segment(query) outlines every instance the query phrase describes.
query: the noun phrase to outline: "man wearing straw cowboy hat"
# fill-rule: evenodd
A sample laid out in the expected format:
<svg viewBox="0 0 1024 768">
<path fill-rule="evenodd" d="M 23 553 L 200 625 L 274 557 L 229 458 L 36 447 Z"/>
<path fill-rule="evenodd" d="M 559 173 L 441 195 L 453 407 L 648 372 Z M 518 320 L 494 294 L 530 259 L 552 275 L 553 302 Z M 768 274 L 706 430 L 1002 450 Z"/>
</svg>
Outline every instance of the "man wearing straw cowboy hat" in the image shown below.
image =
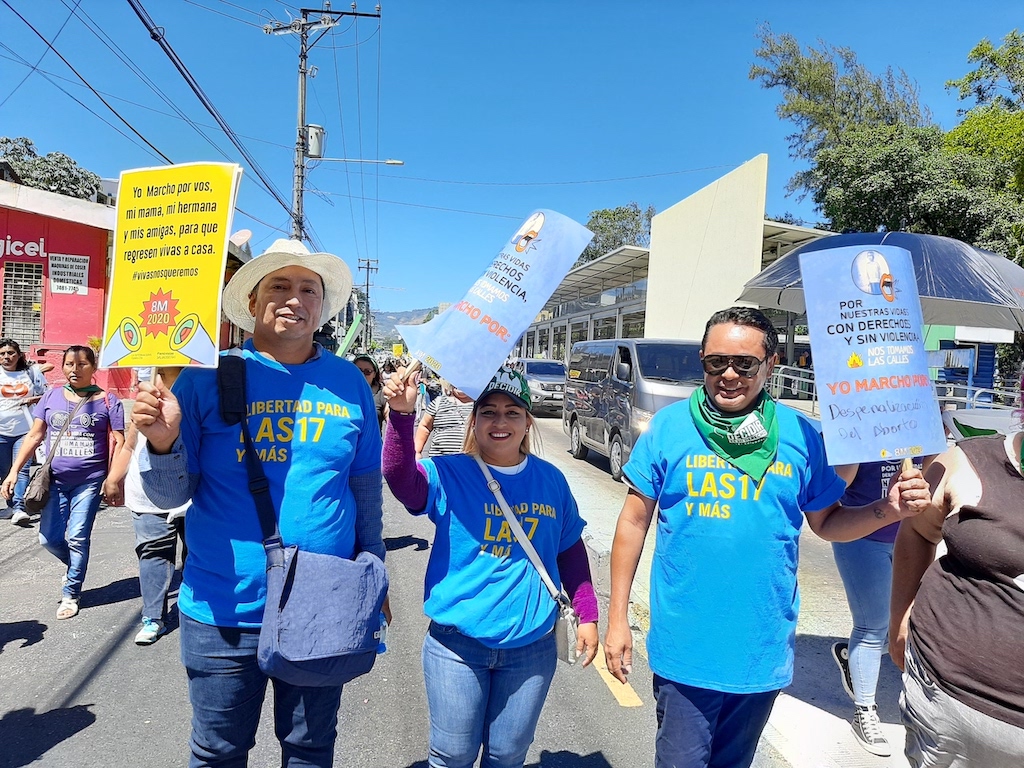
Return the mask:
<svg viewBox="0 0 1024 768">
<path fill-rule="evenodd" d="M 304 550 L 350 557 L 364 550 L 383 558 L 380 456 L 381 442 L 373 397 L 359 370 L 313 342 L 313 332 L 338 313 L 349 299 L 352 282 L 349 267 L 336 255 L 309 252 L 301 242 L 282 239 L 238 270 L 223 291 L 224 312 L 231 321 L 254 335 L 243 346 L 246 374 L 247 422 L 269 483 L 283 540 Z M 191 495 L 187 532 L 189 554 L 179 595 L 182 661 L 187 670 L 193 711 L 190 766 L 243 765 L 255 739 L 267 678 L 257 666 L 257 648 L 266 590 L 266 560 L 258 515 L 250 492 L 239 425 L 228 426 L 220 416 L 216 371 L 188 368 L 177 380 L 172 392 L 159 381 L 142 385 L 132 419 L 149 441 L 149 453 L 139 458 L 143 481 L 151 498 L 163 507 L 180 504 Z M 328 766 L 332 765 L 341 688 L 301 687 L 274 680 L 276 734 L 281 741 L 283 766 Z"/>
</svg>

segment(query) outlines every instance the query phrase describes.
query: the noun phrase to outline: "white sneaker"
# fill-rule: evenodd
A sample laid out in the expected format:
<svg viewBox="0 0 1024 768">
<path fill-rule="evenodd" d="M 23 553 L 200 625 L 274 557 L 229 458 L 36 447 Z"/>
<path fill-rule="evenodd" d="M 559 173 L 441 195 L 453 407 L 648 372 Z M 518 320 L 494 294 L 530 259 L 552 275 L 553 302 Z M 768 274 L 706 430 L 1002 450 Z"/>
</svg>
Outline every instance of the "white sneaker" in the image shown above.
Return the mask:
<svg viewBox="0 0 1024 768">
<path fill-rule="evenodd" d="M 29 527 L 31 518 L 29 514 L 23 510 L 18 510 L 13 513 L 11 520 L 12 524 L 22 527 Z"/>
<path fill-rule="evenodd" d="M 857 706 L 852 723 L 852 731 L 858 743 L 867 751 L 878 756 L 887 757 L 891 756 L 891 748 L 881 729 L 879 717 L 875 706 Z"/>
<path fill-rule="evenodd" d="M 156 642 L 159 636 L 164 633 L 164 624 L 160 621 L 150 619 L 143 616 L 142 623 L 142 628 L 135 637 L 134 642 L 138 645 L 150 645 Z"/>
</svg>

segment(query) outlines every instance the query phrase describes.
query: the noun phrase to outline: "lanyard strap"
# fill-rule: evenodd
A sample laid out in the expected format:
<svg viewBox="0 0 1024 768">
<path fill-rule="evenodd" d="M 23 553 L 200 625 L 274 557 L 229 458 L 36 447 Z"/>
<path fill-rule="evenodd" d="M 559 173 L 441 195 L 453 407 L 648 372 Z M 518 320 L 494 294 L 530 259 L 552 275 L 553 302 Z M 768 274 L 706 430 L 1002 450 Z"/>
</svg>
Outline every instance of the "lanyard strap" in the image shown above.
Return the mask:
<svg viewBox="0 0 1024 768">
<path fill-rule="evenodd" d="M 488 466 L 478 454 L 474 458 L 485 477 L 488 488 L 492 491 L 515 538 L 522 547 L 530 561 L 537 571 L 542 581 L 553 599 L 562 606 L 572 605 L 567 595 L 556 587 L 534 546 L 525 532 L 503 495 L 499 484 L 494 478 Z"/>
</svg>

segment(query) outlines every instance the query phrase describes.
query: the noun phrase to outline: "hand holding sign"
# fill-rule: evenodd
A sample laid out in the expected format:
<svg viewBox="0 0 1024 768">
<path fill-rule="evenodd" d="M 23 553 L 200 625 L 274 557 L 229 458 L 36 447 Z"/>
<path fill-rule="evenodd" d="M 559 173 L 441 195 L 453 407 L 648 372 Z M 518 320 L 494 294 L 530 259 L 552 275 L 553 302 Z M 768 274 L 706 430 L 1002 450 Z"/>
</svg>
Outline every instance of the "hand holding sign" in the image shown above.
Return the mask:
<svg viewBox="0 0 1024 768">
<path fill-rule="evenodd" d="M 887 499 L 893 517 L 900 520 L 918 515 L 926 510 L 931 505 L 931 495 L 928 483 L 924 478 L 921 470 L 914 467 L 910 459 L 904 461 L 901 473 L 896 482 L 891 483 Z"/>
<path fill-rule="evenodd" d="M 411 356 L 447 379 L 473 398 L 478 396 L 526 329 L 535 318 L 592 237 L 592 233 L 574 221 L 553 211 L 540 210 L 533 213 L 503 245 L 483 274 L 470 288 L 464 298 L 427 323 L 421 325 L 397 327 L 407 343 Z"/>
<path fill-rule="evenodd" d="M 383 381 L 382 388 L 383 394 L 387 398 L 389 407 L 393 412 L 410 414 L 415 412 L 415 406 L 418 393 L 418 387 L 419 377 L 415 374 L 410 376 L 405 368 L 399 368 L 397 372 L 393 373 Z"/>
</svg>

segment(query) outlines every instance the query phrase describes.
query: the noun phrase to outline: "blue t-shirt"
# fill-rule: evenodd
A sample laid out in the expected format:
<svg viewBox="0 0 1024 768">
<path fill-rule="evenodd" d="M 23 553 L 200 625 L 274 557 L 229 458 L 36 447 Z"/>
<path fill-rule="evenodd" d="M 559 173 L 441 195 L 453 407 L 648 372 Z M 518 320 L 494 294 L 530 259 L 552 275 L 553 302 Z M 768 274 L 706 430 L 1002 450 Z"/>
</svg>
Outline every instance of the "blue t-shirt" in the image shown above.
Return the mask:
<svg viewBox="0 0 1024 768">
<path fill-rule="evenodd" d="M 804 511 L 819 511 L 840 499 L 846 486 L 827 462 L 822 439 L 812 425 L 788 407 L 776 405 L 780 442 L 776 460 L 760 484 L 716 455 L 697 431 L 686 400 L 659 410 L 637 443 L 623 472 L 628 480 L 644 496 L 658 500 L 657 536 L 651 574 L 651 627 L 647 641 L 651 669 L 663 677 L 683 684 L 731 693 L 753 693 L 780 689 L 791 683 L 799 599 L 797 583 L 798 541 Z"/>
<path fill-rule="evenodd" d="M 373 397 L 360 371 L 351 363 L 323 352 L 301 365 L 283 365 L 256 353 L 248 341 L 245 347 L 248 426 L 268 481 L 283 541 L 307 551 L 351 557 L 356 546 L 354 528 L 356 512 L 348 477 L 379 471 L 382 447 Z M 200 475 L 187 519 L 186 538 L 189 551 L 179 598 L 180 611 L 199 622 L 220 626 L 258 627 L 261 623 L 266 591 L 266 559 L 258 516 L 249 488 L 240 425 L 228 426 L 220 416 L 216 370 L 186 369 L 172 388 L 182 407 L 181 437 L 187 456 L 189 473 Z"/>
<path fill-rule="evenodd" d="M 482 472 L 471 455 L 460 454 L 423 460 L 429 485 L 425 511 L 437 527 L 425 577 L 425 614 L 440 624 L 451 626 L 489 647 L 521 647 L 540 639 L 553 628 L 557 606 L 521 546 L 516 542 L 493 493 L 488 488 Z M 556 586 L 560 583 L 556 557 L 577 542 L 585 525 L 564 476 L 555 466 L 533 455 L 519 474 L 507 474 L 491 469 L 503 495 L 524 528 Z"/>
</svg>

